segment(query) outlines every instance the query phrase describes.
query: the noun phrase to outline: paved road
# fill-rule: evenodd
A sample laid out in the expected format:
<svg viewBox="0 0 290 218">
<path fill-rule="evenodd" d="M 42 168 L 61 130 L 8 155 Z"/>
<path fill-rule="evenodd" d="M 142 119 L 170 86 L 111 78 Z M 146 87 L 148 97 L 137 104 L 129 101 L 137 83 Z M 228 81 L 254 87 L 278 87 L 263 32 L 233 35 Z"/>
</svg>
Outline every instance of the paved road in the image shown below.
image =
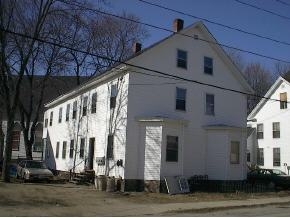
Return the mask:
<svg viewBox="0 0 290 218">
<path fill-rule="evenodd" d="M 221 217 L 254 217 L 258 216 L 271 217 L 289 217 L 290 215 L 290 205 L 278 205 L 274 206 L 268 206 L 249 208 L 232 209 L 203 213 L 186 213 L 164 214 L 162 215 L 169 216 L 188 216 L 195 217 L 193 216 L 204 217 L 210 217 L 214 216 Z"/>
</svg>

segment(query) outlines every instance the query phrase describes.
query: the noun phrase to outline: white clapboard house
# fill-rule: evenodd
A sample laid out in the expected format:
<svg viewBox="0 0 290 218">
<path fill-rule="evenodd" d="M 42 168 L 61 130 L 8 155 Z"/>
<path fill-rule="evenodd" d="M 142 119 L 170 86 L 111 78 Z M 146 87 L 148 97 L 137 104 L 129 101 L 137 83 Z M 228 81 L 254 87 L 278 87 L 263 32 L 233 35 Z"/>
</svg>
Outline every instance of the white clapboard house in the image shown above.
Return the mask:
<svg viewBox="0 0 290 218">
<path fill-rule="evenodd" d="M 265 97 L 278 100 L 279 101 L 264 99 L 262 99 L 248 116 L 248 127 L 252 129 L 249 133 L 247 145 L 248 151 L 248 162 L 255 165 L 256 164 L 262 168 L 270 168 L 279 169 L 288 174 L 288 166 L 290 166 L 290 107 L 287 101 L 289 101 L 290 89 L 290 72 L 283 77 L 279 77 L 266 94 Z"/>
<path fill-rule="evenodd" d="M 135 55 L 127 60 L 125 64 L 120 64 L 86 83 L 46 104 L 44 134 L 46 141 L 46 160 L 49 166 L 58 170 L 79 172 L 85 169 L 94 169 L 97 175 L 106 175 L 120 177 L 125 180 L 125 190 L 135 189 L 138 184 L 152 185 L 158 188 L 161 180 L 166 176 L 182 175 L 188 177 L 195 175 L 207 175 L 210 180 L 244 180 L 246 176 L 246 148 L 247 100 L 245 95 L 191 82 L 195 80 L 204 83 L 250 93 L 253 91 L 238 70 L 202 22 L 197 22 L 184 29 L 182 20 L 176 19 L 173 25 L 175 33 L 146 49 L 141 50 L 141 44 L 135 43 Z M 170 77 L 167 74 L 188 79 L 188 81 Z M 189 35 L 194 37 L 187 37 L 178 33 Z M 155 71 L 146 70 L 145 68 L 154 69 Z M 208 44 L 204 40 L 214 42 Z M 158 72 L 167 73 L 162 75 Z"/>
</svg>

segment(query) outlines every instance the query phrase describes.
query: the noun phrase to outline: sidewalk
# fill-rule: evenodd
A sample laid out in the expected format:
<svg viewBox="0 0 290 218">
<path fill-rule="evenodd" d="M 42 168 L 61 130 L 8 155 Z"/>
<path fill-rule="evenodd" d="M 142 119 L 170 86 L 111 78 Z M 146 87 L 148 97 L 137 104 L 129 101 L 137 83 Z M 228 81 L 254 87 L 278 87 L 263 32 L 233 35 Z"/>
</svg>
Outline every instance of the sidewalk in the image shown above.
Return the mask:
<svg viewBox="0 0 290 218">
<path fill-rule="evenodd" d="M 103 214 L 100 210 L 101 214 L 98 215 L 111 216 L 145 216 L 154 215 L 156 216 L 161 215 L 165 215 L 168 213 L 179 213 L 188 212 L 195 213 L 193 212 L 199 213 L 203 211 L 207 211 L 229 209 L 245 207 L 254 207 L 277 204 L 281 204 L 290 203 L 290 197 L 269 198 L 257 199 L 239 200 L 223 201 L 201 202 L 181 203 L 159 204 L 147 204 L 149 205 L 139 204 L 130 205 L 120 208 L 119 208 L 114 205 L 114 209 L 108 214 L 108 210 Z"/>
</svg>

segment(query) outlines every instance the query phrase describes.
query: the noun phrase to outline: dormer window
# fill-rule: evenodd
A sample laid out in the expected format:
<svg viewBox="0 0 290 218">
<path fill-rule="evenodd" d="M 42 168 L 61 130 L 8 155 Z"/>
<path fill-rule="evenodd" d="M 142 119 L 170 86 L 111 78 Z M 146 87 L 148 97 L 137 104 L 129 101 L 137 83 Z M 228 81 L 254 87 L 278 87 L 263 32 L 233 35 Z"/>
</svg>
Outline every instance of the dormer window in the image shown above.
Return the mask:
<svg viewBox="0 0 290 218">
<path fill-rule="evenodd" d="M 280 93 L 280 109 L 287 109 L 287 94 L 285 91 L 284 93 Z"/>
</svg>

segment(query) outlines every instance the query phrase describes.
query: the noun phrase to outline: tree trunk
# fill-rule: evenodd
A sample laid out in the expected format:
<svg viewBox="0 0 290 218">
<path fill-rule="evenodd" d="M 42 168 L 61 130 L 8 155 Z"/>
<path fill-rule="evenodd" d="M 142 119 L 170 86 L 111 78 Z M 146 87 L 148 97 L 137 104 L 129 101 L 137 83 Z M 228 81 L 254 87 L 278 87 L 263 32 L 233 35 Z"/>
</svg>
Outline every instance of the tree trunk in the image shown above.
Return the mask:
<svg viewBox="0 0 290 218">
<path fill-rule="evenodd" d="M 4 181 L 5 182 L 10 182 L 9 168 L 9 164 L 11 160 L 12 152 L 12 146 L 11 148 L 12 140 L 12 131 L 14 127 L 14 123 L 11 118 L 8 118 L 7 129 L 6 142 L 4 154 L 4 158 L 2 172 L 2 178 Z"/>
<path fill-rule="evenodd" d="M 28 131 L 30 131 L 26 128 L 27 129 L 23 129 L 24 144 L 25 146 L 26 159 L 31 160 L 32 160 L 32 147 L 33 143 L 30 139 L 29 141 L 28 135 Z"/>
</svg>

